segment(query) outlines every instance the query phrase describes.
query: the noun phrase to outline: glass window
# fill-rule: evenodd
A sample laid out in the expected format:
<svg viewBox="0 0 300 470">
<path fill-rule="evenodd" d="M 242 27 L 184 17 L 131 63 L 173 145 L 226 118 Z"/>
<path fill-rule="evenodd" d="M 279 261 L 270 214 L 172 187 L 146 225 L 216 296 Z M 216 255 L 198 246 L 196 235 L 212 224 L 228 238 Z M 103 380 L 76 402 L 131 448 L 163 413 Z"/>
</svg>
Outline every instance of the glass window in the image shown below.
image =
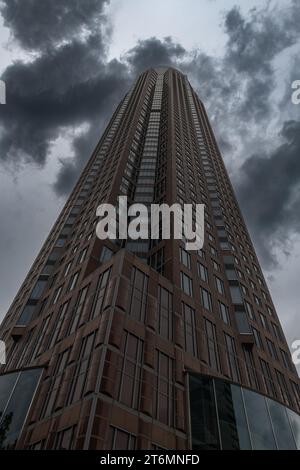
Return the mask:
<svg viewBox="0 0 300 470">
<path fill-rule="evenodd" d="M 197 263 L 198 270 L 198 274 L 201 280 L 207 283 L 209 282 L 208 271 L 206 267 L 201 263 Z"/>
<path fill-rule="evenodd" d="M 232 286 L 231 284 L 230 289 L 231 297 L 233 304 L 242 304 L 243 302 L 241 292 L 239 286 Z"/>
<path fill-rule="evenodd" d="M 191 296 L 193 295 L 193 291 L 192 280 L 189 276 L 188 277 L 185 273 L 181 272 L 181 287 L 182 289 L 187 295 Z"/>
<path fill-rule="evenodd" d="M 242 334 L 252 334 L 252 330 L 249 324 L 248 319 L 246 312 L 242 311 L 236 311 L 235 313 L 238 329 L 239 333 Z"/>
<path fill-rule="evenodd" d="M 212 300 L 210 292 L 209 292 L 205 289 L 201 288 L 200 291 L 201 292 L 202 306 L 207 310 L 212 311 Z"/>
<path fill-rule="evenodd" d="M 224 283 L 219 277 L 215 276 L 215 279 L 217 290 L 220 295 L 224 295 L 225 294 L 225 290 Z"/>
<path fill-rule="evenodd" d="M 113 255 L 114 254 L 112 250 L 107 247 L 104 246 L 101 252 L 100 259 L 100 263 L 103 263 L 110 260 Z"/>
<path fill-rule="evenodd" d="M 227 352 L 228 361 L 230 373 L 231 373 L 231 377 L 234 381 L 238 382 L 240 379 L 240 374 L 237 355 L 236 353 L 236 349 L 235 342 L 234 338 L 229 335 L 225 333 L 224 336 L 225 336 L 225 340 Z"/>
<path fill-rule="evenodd" d="M 138 269 L 134 268 L 132 273 L 132 277 L 131 281 L 132 289 L 130 311 L 130 315 L 137 320 L 143 322 L 145 318 L 147 301 L 148 285 L 148 276 Z"/>
<path fill-rule="evenodd" d="M 182 248 L 180 248 L 180 262 L 189 269 L 191 269 L 191 255 L 187 251 Z"/>
<path fill-rule="evenodd" d="M 47 282 L 47 280 L 38 280 L 30 296 L 30 299 L 33 300 L 39 300 L 41 297 L 46 286 Z"/>
<path fill-rule="evenodd" d="M 206 337 L 208 353 L 209 363 L 210 367 L 215 370 L 220 371 L 220 362 L 218 346 L 217 341 L 216 328 L 214 324 L 208 320 L 204 318 L 205 325 Z"/>
<path fill-rule="evenodd" d="M 173 321 L 172 314 L 173 316 L 172 301 L 172 294 L 167 290 L 160 286 L 159 287 L 159 293 L 158 300 L 159 304 L 158 319 L 158 331 L 160 335 L 170 340 L 172 339 L 173 333 L 172 328 L 173 330 Z"/>
<path fill-rule="evenodd" d="M 26 305 L 21 314 L 17 322 L 17 325 L 27 325 L 31 320 L 33 316 L 36 306 L 34 305 Z"/>
<path fill-rule="evenodd" d="M 40 369 L 33 369 L 20 372 L 17 376 L 13 373 L 14 378 L 16 378 L 15 386 L 12 395 L 8 397 L 9 399 L 4 410 L 1 425 L 3 432 L 3 426 L 5 426 L 5 434 L 0 444 L 0 448 L 4 449 L 7 448 L 13 448 L 18 438 L 27 415 L 28 410 L 34 395 L 42 370 Z M 3 375 L 0 379 L 0 390 L 2 387 L 2 383 L 8 380 L 9 382 L 8 386 L 6 386 L 6 392 L 11 386 L 11 378 L 8 378 L 8 375 Z"/>
<path fill-rule="evenodd" d="M 141 382 L 142 359 L 143 355 L 143 341 L 131 334 L 127 332 L 123 347 L 123 351 L 124 357 L 120 364 L 121 366 L 119 373 L 120 373 L 119 398 L 120 402 L 121 402 L 129 407 L 136 409 L 138 407 Z"/>
<path fill-rule="evenodd" d="M 191 424 L 193 445 L 193 449 L 198 451 L 203 450 L 219 450 L 220 446 L 216 408 L 215 403 L 213 384 L 212 380 L 208 377 L 202 376 L 190 375 L 189 387 L 190 395 L 191 417 Z"/>
<path fill-rule="evenodd" d="M 221 302 L 218 302 L 219 306 L 219 310 L 220 316 L 224 323 L 228 325 L 230 325 L 230 319 L 229 310 L 227 306 Z"/>
<path fill-rule="evenodd" d="M 292 429 L 295 440 L 296 441 L 297 449 L 300 450 L 300 416 L 293 412 L 292 410 L 288 409 L 287 408 L 287 412 Z"/>
<path fill-rule="evenodd" d="M 186 352 L 196 357 L 198 356 L 197 345 L 196 327 L 195 322 L 195 313 L 194 309 L 183 303 L 182 305 L 183 309 L 184 325 L 185 347 Z"/>
<path fill-rule="evenodd" d="M 295 450 L 296 446 L 286 411 L 286 409 L 281 405 L 272 400 L 268 399 L 267 398 L 267 402 L 270 414 L 277 443 L 279 450 Z"/>
<path fill-rule="evenodd" d="M 249 390 L 244 389 L 243 391 L 247 415 L 249 424 L 252 443 L 254 450 L 275 450 L 276 448 L 275 440 L 270 419 L 265 400 L 263 396 Z"/>
</svg>

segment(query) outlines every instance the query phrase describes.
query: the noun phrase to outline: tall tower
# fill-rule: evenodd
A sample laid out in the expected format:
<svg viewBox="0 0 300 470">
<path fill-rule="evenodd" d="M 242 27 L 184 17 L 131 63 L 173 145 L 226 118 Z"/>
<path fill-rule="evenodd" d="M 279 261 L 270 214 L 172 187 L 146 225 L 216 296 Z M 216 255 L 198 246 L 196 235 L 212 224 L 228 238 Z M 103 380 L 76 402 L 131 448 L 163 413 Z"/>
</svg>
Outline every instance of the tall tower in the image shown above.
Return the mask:
<svg viewBox="0 0 300 470">
<path fill-rule="evenodd" d="M 183 74 L 171 68 L 155 68 L 142 73 L 116 110 L 100 141 L 19 291 L 1 326 L 0 337 L 7 344 L 7 364 L 2 367 L 0 379 L 1 446 L 31 449 L 269 449 L 300 448 L 300 397 L 299 380 L 269 292 L 203 105 Z M 96 208 L 103 202 L 116 205 L 118 195 L 127 195 L 129 203 L 205 204 L 205 245 L 199 252 L 185 250 L 184 240 L 99 240 L 96 236 Z"/>
</svg>

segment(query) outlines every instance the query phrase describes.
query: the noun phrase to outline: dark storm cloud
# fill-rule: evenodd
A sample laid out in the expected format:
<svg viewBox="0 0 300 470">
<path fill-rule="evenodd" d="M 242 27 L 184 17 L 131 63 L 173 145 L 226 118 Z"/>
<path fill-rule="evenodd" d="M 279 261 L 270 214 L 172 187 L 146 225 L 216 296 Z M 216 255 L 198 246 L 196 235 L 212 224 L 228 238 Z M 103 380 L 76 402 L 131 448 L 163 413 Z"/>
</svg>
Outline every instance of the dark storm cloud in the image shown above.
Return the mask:
<svg viewBox="0 0 300 470">
<path fill-rule="evenodd" d="M 275 261 L 270 254 L 270 248 L 275 247 L 278 242 L 285 245 L 285 251 L 288 252 L 289 240 L 290 235 L 294 233 L 300 233 L 300 121 L 286 121 L 283 126 L 281 133 L 282 143 L 270 154 L 253 155 L 242 165 L 240 182 L 237 187 L 239 199 L 245 211 L 249 225 L 253 232 L 264 260 L 271 264 Z"/>
<path fill-rule="evenodd" d="M 96 118 L 105 109 L 110 108 L 110 102 L 119 86 L 126 79 L 126 70 L 121 64 L 115 61 L 103 64 L 97 52 L 101 50 L 101 42 L 98 36 L 90 36 L 88 40 L 84 42 L 77 40 L 41 56 L 32 63 L 25 63 L 19 62 L 7 68 L 2 77 L 7 84 L 7 101 L 8 105 L 3 108 L 0 118 L 0 125 L 2 129 L 2 137 L 0 143 L 1 159 L 10 161 L 23 159 L 32 161 L 44 164 L 51 144 L 58 136 L 63 126 L 78 125 L 86 121 L 89 122 Z"/>
<path fill-rule="evenodd" d="M 126 61 L 133 69 L 133 74 L 139 73 L 152 66 L 174 66 L 178 63 L 180 59 L 185 57 L 186 53 L 185 49 L 179 44 L 173 42 L 172 38 L 168 37 L 164 38 L 162 41 L 155 37 L 138 41 L 136 46 L 127 52 L 124 57 Z"/>
<path fill-rule="evenodd" d="M 109 1 L 105 0 L 2 0 L 1 13 L 3 17 L 5 26 L 9 27 L 13 35 L 23 48 L 33 50 L 39 50 L 48 48 L 58 44 L 63 41 L 69 40 L 88 31 L 98 29 L 107 21 L 103 14 L 103 7 Z"/>
</svg>

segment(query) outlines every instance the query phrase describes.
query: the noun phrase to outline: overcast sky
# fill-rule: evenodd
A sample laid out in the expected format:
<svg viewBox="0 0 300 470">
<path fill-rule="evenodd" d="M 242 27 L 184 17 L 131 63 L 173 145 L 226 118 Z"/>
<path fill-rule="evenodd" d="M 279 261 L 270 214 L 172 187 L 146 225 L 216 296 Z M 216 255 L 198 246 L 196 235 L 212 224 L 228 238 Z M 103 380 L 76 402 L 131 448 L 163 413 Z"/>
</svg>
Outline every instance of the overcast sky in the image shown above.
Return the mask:
<svg viewBox="0 0 300 470">
<path fill-rule="evenodd" d="M 171 64 L 186 73 L 206 106 L 242 209 L 245 216 L 289 343 L 300 337 L 299 303 L 300 255 L 300 106 L 291 104 L 291 83 L 300 78 L 300 0 L 255 1 L 211 0 L 67 0 L 0 0 L 0 73 L 7 86 L 7 104 L 0 107 L 0 318 L 4 316 L 41 246 L 114 109 L 139 72 L 150 66 Z"/>
</svg>

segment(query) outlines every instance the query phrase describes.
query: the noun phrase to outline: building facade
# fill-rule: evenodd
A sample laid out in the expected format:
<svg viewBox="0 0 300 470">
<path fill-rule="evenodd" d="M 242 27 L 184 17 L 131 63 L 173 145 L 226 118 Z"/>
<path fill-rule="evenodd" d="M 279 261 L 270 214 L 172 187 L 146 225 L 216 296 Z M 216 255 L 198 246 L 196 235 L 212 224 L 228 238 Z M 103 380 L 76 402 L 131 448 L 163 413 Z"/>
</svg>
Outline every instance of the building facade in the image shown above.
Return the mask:
<svg viewBox="0 0 300 470">
<path fill-rule="evenodd" d="M 155 68 L 142 73 L 119 105 L 73 191 L 19 291 L 1 326 L 0 339 L 7 344 L 7 362 L 0 371 L 0 444 L 2 448 L 31 449 L 292 449 L 300 448 L 300 395 L 299 380 L 275 309 L 203 105 L 185 75 L 171 68 Z M 201 251 L 186 251 L 184 240 L 99 240 L 96 235 L 96 210 L 100 203 L 116 204 L 119 195 L 127 195 L 129 203 L 205 204 L 205 244 Z"/>
</svg>

